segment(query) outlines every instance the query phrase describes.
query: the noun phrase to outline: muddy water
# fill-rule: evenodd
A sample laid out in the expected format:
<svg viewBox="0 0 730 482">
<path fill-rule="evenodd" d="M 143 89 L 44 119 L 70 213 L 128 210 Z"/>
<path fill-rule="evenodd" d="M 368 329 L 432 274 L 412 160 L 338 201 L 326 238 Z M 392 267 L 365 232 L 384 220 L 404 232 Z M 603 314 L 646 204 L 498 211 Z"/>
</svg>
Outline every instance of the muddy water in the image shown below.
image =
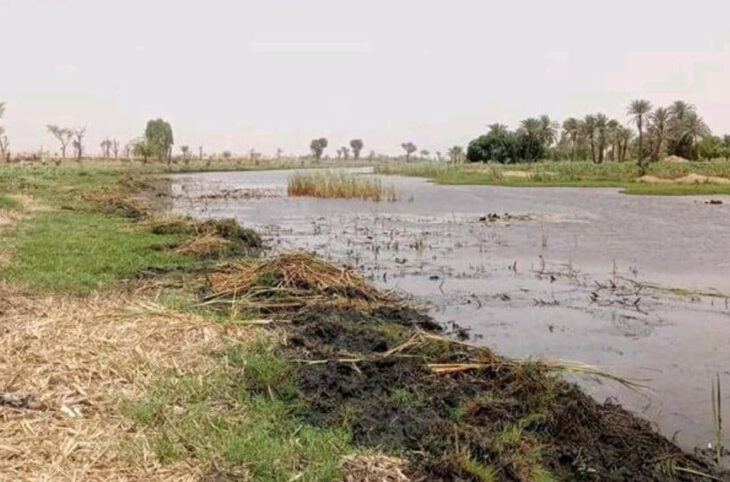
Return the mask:
<svg viewBox="0 0 730 482">
<path fill-rule="evenodd" d="M 614 396 L 627 408 L 655 422 L 661 431 L 688 449 L 713 441 L 709 380 L 717 372 L 730 383 L 730 309 L 723 293 L 730 293 L 730 198 L 722 205 L 708 205 L 703 197 L 637 197 L 622 195 L 613 189 L 507 188 L 484 186 L 438 186 L 416 178 L 384 177 L 383 182 L 397 187 L 400 201 L 378 203 L 356 200 L 328 200 L 286 197 L 286 179 L 292 170 L 242 173 L 213 173 L 182 175 L 173 177 L 173 211 L 203 218 L 235 217 L 246 226 L 258 228 L 276 250 L 304 249 L 356 267 L 382 287 L 398 290 L 429 306 L 437 320 L 467 326 L 472 341 L 492 347 L 501 354 L 521 358 L 577 360 L 643 381 L 651 390 L 637 393 L 611 382 L 576 375 L 576 380 L 599 400 Z M 500 216 L 479 221 L 490 212 Z"/>
</svg>

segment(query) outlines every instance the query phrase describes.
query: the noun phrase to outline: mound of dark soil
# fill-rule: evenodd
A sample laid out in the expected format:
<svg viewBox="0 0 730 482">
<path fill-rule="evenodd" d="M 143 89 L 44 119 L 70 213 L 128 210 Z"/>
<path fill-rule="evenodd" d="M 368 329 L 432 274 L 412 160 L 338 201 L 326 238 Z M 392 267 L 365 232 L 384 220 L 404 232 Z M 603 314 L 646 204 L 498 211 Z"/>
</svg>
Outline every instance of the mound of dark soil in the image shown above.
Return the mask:
<svg viewBox="0 0 730 482">
<path fill-rule="evenodd" d="M 713 473 L 706 462 L 684 452 L 654 430 L 648 422 L 639 419 L 612 402 L 598 403 L 583 393 L 577 386 L 567 383 L 538 363 L 519 363 L 503 359 L 489 351 L 419 334 L 438 327 L 431 319 L 410 309 L 387 309 L 368 312 L 333 307 L 323 310 L 310 310 L 294 318 L 285 354 L 291 358 L 329 361 L 301 365 L 297 371 L 297 386 L 310 406 L 304 417 L 316 426 L 348 426 L 356 444 L 398 453 L 405 451 L 412 462 L 410 475 L 419 480 L 541 480 L 640 481 L 702 480 L 685 469 Z M 433 364 L 478 363 L 479 368 L 437 374 Z"/>
</svg>

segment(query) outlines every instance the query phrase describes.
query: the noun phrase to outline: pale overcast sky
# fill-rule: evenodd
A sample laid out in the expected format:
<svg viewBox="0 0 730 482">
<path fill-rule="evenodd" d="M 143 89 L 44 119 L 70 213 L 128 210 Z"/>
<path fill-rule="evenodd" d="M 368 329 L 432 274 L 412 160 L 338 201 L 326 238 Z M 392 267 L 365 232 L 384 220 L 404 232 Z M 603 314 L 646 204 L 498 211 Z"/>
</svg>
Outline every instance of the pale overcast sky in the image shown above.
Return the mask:
<svg viewBox="0 0 730 482">
<path fill-rule="evenodd" d="M 256 149 L 270 154 L 278 147 L 291 154 L 307 152 L 310 138 L 325 136 L 335 148 L 355 137 L 363 137 L 366 151 L 397 153 L 402 142 L 411 141 L 433 152 L 467 142 L 497 120 L 513 127 L 524 117 L 546 113 L 557 119 L 600 111 L 626 122 L 626 103 L 640 96 L 658 104 L 681 98 L 695 104 L 715 133 L 730 133 L 730 3 L 725 0 L 528 1 L 330 0 L 193 1 L 175 0 L 0 0 L 0 99 L 8 104 L 1 123 L 7 130 L 13 150 L 58 149 L 44 125 L 87 126 L 89 147 L 95 150 L 106 135 L 125 141 L 141 134 L 147 119 L 160 116 L 172 122 L 176 144 L 201 145 L 208 151 Z"/>
</svg>

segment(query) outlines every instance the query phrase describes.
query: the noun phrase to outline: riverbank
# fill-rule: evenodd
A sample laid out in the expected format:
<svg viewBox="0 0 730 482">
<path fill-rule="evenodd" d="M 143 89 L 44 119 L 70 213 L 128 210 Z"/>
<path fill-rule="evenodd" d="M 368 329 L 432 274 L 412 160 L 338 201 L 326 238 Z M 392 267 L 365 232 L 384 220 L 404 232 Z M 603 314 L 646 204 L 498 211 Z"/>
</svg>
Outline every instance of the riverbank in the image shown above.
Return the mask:
<svg viewBox="0 0 730 482">
<path fill-rule="evenodd" d="M 607 187 L 620 188 L 625 194 L 650 195 L 709 195 L 730 194 L 730 162 L 721 161 L 701 162 L 657 162 L 649 165 L 646 176 L 642 177 L 634 163 L 605 162 L 601 163 L 560 161 L 523 164 L 469 164 L 449 165 L 442 163 L 387 163 L 376 166 L 375 173 L 424 177 L 440 184 L 465 185 L 492 185 L 514 187 Z"/>
<path fill-rule="evenodd" d="M 12 354 L 2 362 L 3 455 L 0 472 L 17 479 L 49 478 L 178 480 L 223 479 L 283 480 L 368 480 L 454 480 L 626 480 L 694 480 L 713 470 L 707 462 L 685 453 L 640 420 L 611 403 L 598 404 L 555 375 L 565 370 L 598 372 L 584 365 L 550 365 L 505 359 L 486 349 L 461 344 L 442 332 L 441 327 L 393 296 L 375 289 L 354 272 L 305 255 L 262 258 L 254 235 L 225 223 L 208 225 L 185 219 L 151 216 L 150 206 L 168 194 L 143 176 L 125 170 L 70 167 L 55 171 L 50 166 L 42 172 L 0 169 L 0 183 L 14 213 L 0 234 L 3 242 L 2 295 L 3 352 Z"/>
</svg>

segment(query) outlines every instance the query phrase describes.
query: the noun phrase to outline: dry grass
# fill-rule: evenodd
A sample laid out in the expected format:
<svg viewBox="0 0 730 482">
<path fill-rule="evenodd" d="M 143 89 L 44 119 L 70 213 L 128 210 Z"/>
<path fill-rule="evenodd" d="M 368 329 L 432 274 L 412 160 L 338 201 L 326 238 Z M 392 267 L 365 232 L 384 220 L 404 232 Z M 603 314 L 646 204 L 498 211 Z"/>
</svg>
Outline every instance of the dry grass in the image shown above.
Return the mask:
<svg viewBox="0 0 730 482">
<path fill-rule="evenodd" d="M 347 474 L 344 478 L 344 482 L 409 482 L 410 480 L 403 472 L 408 464 L 404 460 L 397 458 L 379 454 L 357 454 L 346 457 L 344 461 L 343 466 Z"/>
<path fill-rule="evenodd" d="M 231 244 L 231 242 L 221 237 L 214 234 L 206 234 L 199 237 L 193 238 L 185 242 L 173 250 L 174 253 L 183 255 L 206 256 L 214 255 L 220 253 Z"/>
<path fill-rule="evenodd" d="M 316 304 L 324 305 L 345 304 L 392 303 L 396 302 L 388 294 L 380 292 L 368 283 L 353 270 L 336 266 L 306 253 L 291 253 L 264 260 L 246 260 L 234 263 L 210 276 L 210 295 L 203 304 L 213 305 L 218 304 L 235 306 L 241 308 L 267 311 L 299 309 Z"/>
<path fill-rule="evenodd" d="M 46 297 L 23 292 L 5 285 L 0 285 L 0 352 L 0 421 L 0 480 L 85 480 L 89 481 L 126 480 L 199 480 L 207 468 L 183 463 L 161 466 L 145 433 L 138 430 L 122 413 L 123 400 L 142 395 L 155 378 L 167 372 L 202 374 L 211 366 L 210 352 L 225 347 L 227 338 L 244 339 L 249 335 L 245 329 L 207 322 L 196 316 L 173 312 L 152 303 L 134 301 L 131 297 L 121 296 L 107 299 L 96 296 L 84 299 L 56 296 Z"/>
<path fill-rule="evenodd" d="M 323 198 L 343 198 L 348 199 L 357 198 L 378 201 L 386 200 L 392 202 L 398 200 L 394 187 L 390 186 L 384 186 L 380 179 L 374 177 L 330 171 L 310 173 L 295 173 L 288 178 L 287 193 L 291 196 L 307 196 Z"/>
</svg>

